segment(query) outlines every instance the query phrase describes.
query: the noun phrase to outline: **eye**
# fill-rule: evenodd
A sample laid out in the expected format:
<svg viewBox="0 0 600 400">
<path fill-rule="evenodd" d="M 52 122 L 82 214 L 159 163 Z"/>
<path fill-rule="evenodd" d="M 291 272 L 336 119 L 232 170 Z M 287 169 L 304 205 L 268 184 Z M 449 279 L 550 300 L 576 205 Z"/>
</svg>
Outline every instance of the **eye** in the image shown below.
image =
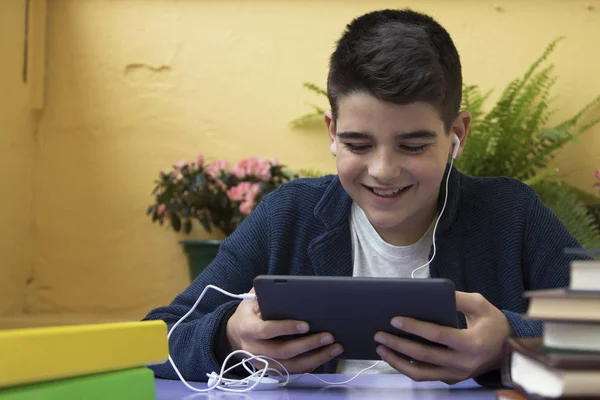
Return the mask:
<svg viewBox="0 0 600 400">
<path fill-rule="evenodd" d="M 417 154 L 422 153 L 430 146 L 427 144 L 419 146 L 401 146 L 402 149 L 410 153 Z"/>
<path fill-rule="evenodd" d="M 367 151 L 371 146 L 369 145 L 360 145 L 348 143 L 344 143 L 344 144 L 348 150 L 355 153 L 359 153 Z"/>
</svg>

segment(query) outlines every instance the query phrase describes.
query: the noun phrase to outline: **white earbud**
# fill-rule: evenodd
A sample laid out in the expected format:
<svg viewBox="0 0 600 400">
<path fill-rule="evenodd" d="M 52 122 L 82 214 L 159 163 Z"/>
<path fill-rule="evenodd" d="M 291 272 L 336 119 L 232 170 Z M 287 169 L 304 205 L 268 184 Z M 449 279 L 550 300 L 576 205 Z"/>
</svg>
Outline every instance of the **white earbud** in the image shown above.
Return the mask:
<svg viewBox="0 0 600 400">
<path fill-rule="evenodd" d="M 218 379 L 213 376 L 211 376 L 208 381 L 207 384 L 208 387 L 211 388 L 215 386 L 217 384 L 218 380 Z"/>
<path fill-rule="evenodd" d="M 253 390 L 271 390 L 276 389 L 280 386 L 280 382 L 276 379 L 268 377 L 248 377 L 248 382 L 247 386 L 249 387 L 253 386 Z"/>
<path fill-rule="evenodd" d="M 213 372 L 207 375 L 209 378 L 206 386 L 210 389 L 216 389 L 228 391 L 243 391 L 250 390 L 257 391 L 272 390 L 278 388 L 282 383 L 277 379 L 265 376 L 262 377 L 253 375 L 243 379 L 238 380 L 223 378 L 221 378 L 217 373 Z"/>
<path fill-rule="evenodd" d="M 453 150 L 452 155 L 452 159 L 456 159 L 460 146 L 460 141 L 459 137 L 455 134 L 453 134 L 454 136 Z"/>
</svg>

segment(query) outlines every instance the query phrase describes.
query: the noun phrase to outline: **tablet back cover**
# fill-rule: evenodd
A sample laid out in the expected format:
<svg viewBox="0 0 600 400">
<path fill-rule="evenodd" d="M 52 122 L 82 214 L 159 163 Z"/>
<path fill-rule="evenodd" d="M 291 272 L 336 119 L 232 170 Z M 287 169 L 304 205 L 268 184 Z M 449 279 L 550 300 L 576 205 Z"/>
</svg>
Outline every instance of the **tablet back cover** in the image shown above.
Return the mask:
<svg viewBox="0 0 600 400">
<path fill-rule="evenodd" d="M 457 327 L 457 316 L 454 285 L 451 281 L 444 279 L 420 279 L 302 276 L 257 276 L 254 283 L 263 320 L 278 320 L 289 319 L 305 321 L 310 325 L 309 333 L 330 332 L 345 349 L 340 358 L 370 360 L 380 359 L 375 350 L 378 344 L 374 340 L 375 332 L 384 331 L 424 343 L 433 344 L 424 339 L 399 331 L 391 325 L 391 319 L 395 316 L 404 316 L 451 327 Z"/>
</svg>

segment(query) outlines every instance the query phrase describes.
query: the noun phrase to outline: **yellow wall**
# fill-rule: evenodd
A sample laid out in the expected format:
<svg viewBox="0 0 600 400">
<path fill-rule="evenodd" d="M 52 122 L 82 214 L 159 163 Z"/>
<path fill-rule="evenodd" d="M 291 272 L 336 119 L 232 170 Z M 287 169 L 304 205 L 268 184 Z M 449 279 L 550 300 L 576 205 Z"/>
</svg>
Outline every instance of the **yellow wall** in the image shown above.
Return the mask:
<svg viewBox="0 0 600 400">
<path fill-rule="evenodd" d="M 22 312 L 26 289 L 26 282 L 31 272 L 32 226 L 33 156 L 34 152 L 33 141 L 33 128 L 29 105 L 29 90 L 22 77 L 24 46 L 24 2 L 16 0 L 0 1 L 0 185 L 2 186 L 0 200 L 0 315 L 16 314 Z"/>
<path fill-rule="evenodd" d="M 600 2 L 596 1 L 406 1 L 197 1 L 123 0 L 117 1 L 49 0 L 48 11 L 46 103 L 39 129 L 40 143 L 34 216 L 39 232 L 39 246 L 36 253 L 33 290 L 26 306 L 32 312 L 71 312 L 106 313 L 115 310 L 141 316 L 148 308 L 167 302 L 188 284 L 186 265 L 175 234 L 150 223 L 144 213 L 157 171 L 183 158 L 191 159 L 200 151 L 209 159 L 223 158 L 235 160 L 252 155 L 275 156 L 292 167 L 333 171 L 334 164 L 329 154 L 324 130 L 302 132 L 289 129 L 286 122 L 309 110 L 306 102 L 321 101 L 300 86 L 304 79 L 325 84 L 328 57 L 345 24 L 359 14 L 374 8 L 408 6 L 433 14 L 451 32 L 462 56 L 466 82 L 498 90 L 525 70 L 555 36 L 567 35 L 553 56 L 560 79 L 556 87 L 558 118 L 567 116 L 600 93 L 600 55 L 595 51 L 600 33 Z M 593 182 L 593 171 L 600 166 L 600 127 L 586 134 L 581 143 L 570 145 L 557 161 L 564 177 L 586 190 Z M 27 198 L 28 186 L 3 168 L 3 174 L 22 186 L 10 204 L 20 206 Z M 4 210 L 23 232 L 28 216 Z M 26 239 L 4 228 L 4 237 L 22 244 Z M 24 263 L 24 255 L 16 252 L 13 263 Z M 12 59 L 10 70 L 18 70 L 18 63 Z M 12 137 L 22 140 L 16 127 Z"/>
</svg>

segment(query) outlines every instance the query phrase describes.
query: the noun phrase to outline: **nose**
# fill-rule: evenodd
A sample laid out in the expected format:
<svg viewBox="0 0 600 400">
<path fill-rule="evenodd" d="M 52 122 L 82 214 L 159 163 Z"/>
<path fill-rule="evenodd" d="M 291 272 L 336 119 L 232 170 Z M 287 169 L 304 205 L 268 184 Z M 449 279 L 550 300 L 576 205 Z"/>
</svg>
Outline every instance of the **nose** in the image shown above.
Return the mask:
<svg viewBox="0 0 600 400">
<path fill-rule="evenodd" d="M 377 181 L 383 183 L 394 181 L 401 173 L 401 169 L 397 162 L 395 162 L 393 157 L 384 153 L 377 153 L 370 162 L 368 170 L 370 176 L 371 176 Z"/>
</svg>

